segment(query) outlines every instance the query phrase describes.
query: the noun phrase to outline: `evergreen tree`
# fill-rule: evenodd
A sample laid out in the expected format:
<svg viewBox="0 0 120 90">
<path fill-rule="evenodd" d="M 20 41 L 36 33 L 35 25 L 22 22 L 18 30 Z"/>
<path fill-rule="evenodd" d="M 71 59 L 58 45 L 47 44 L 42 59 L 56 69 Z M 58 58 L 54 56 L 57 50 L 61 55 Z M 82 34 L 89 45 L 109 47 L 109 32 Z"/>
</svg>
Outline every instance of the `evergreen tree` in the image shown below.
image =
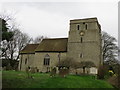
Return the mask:
<svg viewBox="0 0 120 90">
<path fill-rule="evenodd" d="M 2 28 L 2 40 L 5 40 L 10 41 L 12 39 L 13 33 L 12 31 L 9 31 L 9 29 L 7 25 L 8 25 L 6 21 L 5 20 L 0 18 L 0 23 L 1 21 L 0 25 L 1 23 L 0 28 L 1 30 Z"/>
</svg>

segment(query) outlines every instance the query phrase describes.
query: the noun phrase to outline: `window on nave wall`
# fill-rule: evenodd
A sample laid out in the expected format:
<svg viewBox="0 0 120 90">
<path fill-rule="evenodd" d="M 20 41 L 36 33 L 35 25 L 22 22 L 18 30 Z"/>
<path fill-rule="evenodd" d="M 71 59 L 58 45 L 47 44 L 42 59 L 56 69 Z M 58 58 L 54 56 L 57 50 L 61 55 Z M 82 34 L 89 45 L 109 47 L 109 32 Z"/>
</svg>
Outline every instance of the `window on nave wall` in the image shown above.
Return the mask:
<svg viewBox="0 0 120 90">
<path fill-rule="evenodd" d="M 42 64 L 46 65 L 49 65 L 50 63 L 50 57 L 47 53 L 44 58 L 44 63 Z"/>
</svg>

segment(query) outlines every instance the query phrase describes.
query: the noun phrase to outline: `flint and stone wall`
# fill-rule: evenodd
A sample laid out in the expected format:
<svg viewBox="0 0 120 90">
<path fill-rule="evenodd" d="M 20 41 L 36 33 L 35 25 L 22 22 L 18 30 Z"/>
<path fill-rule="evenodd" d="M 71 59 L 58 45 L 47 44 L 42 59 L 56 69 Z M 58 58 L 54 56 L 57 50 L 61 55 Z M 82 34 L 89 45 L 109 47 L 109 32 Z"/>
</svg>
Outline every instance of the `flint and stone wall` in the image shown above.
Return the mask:
<svg viewBox="0 0 120 90">
<path fill-rule="evenodd" d="M 37 52 L 36 54 L 35 52 L 34 66 L 35 68 L 36 66 L 39 70 L 39 72 L 47 72 L 47 68 L 50 68 L 50 71 L 52 67 L 56 66 L 59 62 L 59 56 L 58 58 L 59 54 L 60 54 L 60 61 L 65 59 L 66 57 L 66 53 L 61 53 L 54 52 L 56 53 L 52 52 L 47 52 L 49 53 L 45 52 L 40 52 L 42 53 Z M 44 59 L 46 54 L 47 56 L 47 53 L 50 57 L 50 64 L 48 65 L 44 65 Z"/>
<path fill-rule="evenodd" d="M 103 60 L 102 62 L 101 44 L 101 38 L 100 27 L 96 19 L 90 19 L 88 20 L 74 20 L 70 22 L 70 28 L 68 42 L 68 48 L 67 57 L 71 58 L 75 61 L 77 62 L 86 61 L 92 61 L 98 68 L 101 63 L 102 65 Z M 84 32 L 84 35 L 82 36 L 79 34 L 82 32 Z M 79 29 L 78 31 L 78 26 L 76 25 L 79 25 Z M 87 24 L 87 28 L 86 26 Z M 82 37 L 82 41 L 81 39 Z"/>
<path fill-rule="evenodd" d="M 29 67 L 27 66 L 32 67 L 33 67 L 34 59 L 34 54 L 21 54 L 20 57 L 19 65 L 18 69 L 22 71 L 25 71 L 26 69 L 26 67 Z"/>
</svg>

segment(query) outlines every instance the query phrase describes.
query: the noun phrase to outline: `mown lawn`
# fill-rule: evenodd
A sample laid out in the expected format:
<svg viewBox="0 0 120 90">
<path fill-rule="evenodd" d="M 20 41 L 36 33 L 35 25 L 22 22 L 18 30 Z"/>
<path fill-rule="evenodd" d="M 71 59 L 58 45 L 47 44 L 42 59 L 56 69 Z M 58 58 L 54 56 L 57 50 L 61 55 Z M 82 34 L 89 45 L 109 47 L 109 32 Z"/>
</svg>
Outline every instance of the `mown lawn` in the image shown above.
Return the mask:
<svg viewBox="0 0 120 90">
<path fill-rule="evenodd" d="M 14 71 L 3 71 L 2 74 L 2 82 L 3 88 L 113 88 L 112 86 L 105 81 L 101 80 L 94 79 L 92 76 L 82 76 L 68 75 L 67 77 L 63 78 L 58 76 L 54 77 L 50 77 L 50 75 L 49 74 L 39 73 L 32 74 L 33 78 L 34 77 L 33 79 L 29 79 L 27 78 L 27 74 L 24 72 L 16 71 L 18 72 Z"/>
</svg>

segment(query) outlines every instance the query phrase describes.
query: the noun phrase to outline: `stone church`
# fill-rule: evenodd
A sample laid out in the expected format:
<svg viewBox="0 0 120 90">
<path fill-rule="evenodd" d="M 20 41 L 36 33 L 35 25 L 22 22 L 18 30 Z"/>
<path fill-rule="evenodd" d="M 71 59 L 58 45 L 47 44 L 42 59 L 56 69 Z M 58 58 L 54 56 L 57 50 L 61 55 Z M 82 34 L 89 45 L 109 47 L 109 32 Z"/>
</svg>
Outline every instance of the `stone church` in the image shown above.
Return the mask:
<svg viewBox="0 0 120 90">
<path fill-rule="evenodd" d="M 101 34 L 101 27 L 99 23 L 98 22 L 97 18 L 86 18 L 84 19 L 80 19 L 70 20 L 70 24 L 69 34 L 68 38 L 51 38 L 43 39 L 41 43 L 39 44 L 28 44 L 20 53 L 19 70 L 24 71 L 25 71 L 26 67 L 36 67 L 39 71 L 40 72 L 46 72 L 52 70 L 49 68 L 56 66 L 58 63 L 67 58 L 71 58 L 73 60 L 77 62 L 86 61 L 90 61 L 94 63 L 97 68 L 103 63 L 102 57 Z"/>
</svg>

